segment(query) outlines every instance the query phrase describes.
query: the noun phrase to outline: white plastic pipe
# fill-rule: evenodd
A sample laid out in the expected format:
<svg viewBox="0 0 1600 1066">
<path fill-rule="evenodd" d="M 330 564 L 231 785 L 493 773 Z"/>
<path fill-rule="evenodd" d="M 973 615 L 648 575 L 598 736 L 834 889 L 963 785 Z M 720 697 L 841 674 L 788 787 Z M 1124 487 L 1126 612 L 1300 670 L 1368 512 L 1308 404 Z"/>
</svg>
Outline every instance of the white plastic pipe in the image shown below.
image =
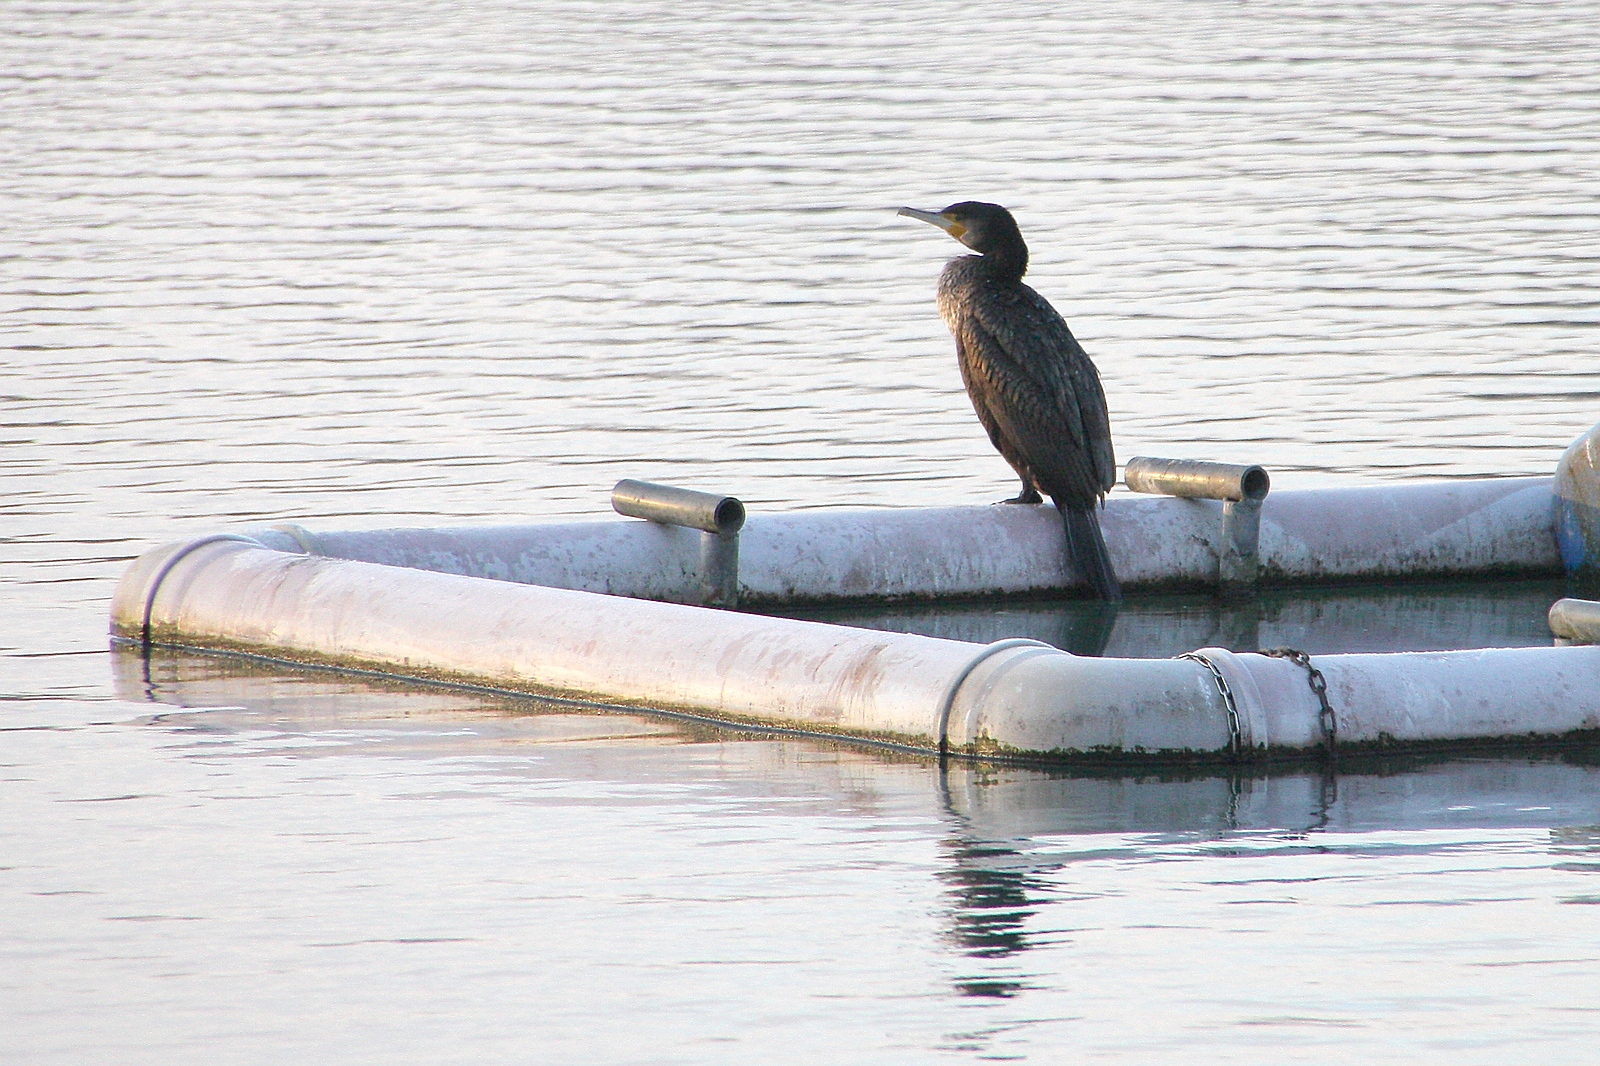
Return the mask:
<svg viewBox="0 0 1600 1066">
<path fill-rule="evenodd" d="M 740 537 L 739 601 L 747 606 L 1046 593 L 1071 587 L 1063 562 L 1061 522 L 1052 507 L 1008 506 L 808 512 L 750 517 Z M 1518 573 L 1554 573 L 1560 569 L 1550 478 L 1510 478 L 1273 493 L 1262 504 L 1259 539 L 1260 580 L 1269 584 Z M 700 532 L 648 522 L 618 521 L 472 528 L 313 533 L 295 526 L 251 532 L 270 548 L 657 600 L 682 600 L 701 580 Z M 1218 583 L 1223 504 L 1213 500 L 1121 497 L 1110 500 L 1100 518 L 1112 561 L 1124 586 L 1133 589 Z"/>
<path fill-rule="evenodd" d="M 274 551 L 236 538 L 209 538 L 148 553 L 130 566 L 113 599 L 113 632 L 124 639 L 229 651 L 626 705 L 681 711 L 719 720 L 758 723 L 982 755 L 1186 755 L 1316 748 L 1321 742 L 1318 705 L 1303 669 L 1283 660 L 1207 649 L 1233 692 L 1232 714 L 1212 673 L 1193 660 L 1083 659 L 1028 640 L 984 645 L 713 610 Z M 1473 740 L 1600 729 L 1600 646 L 1385 655 L 1318 656 L 1345 742 Z"/>
</svg>

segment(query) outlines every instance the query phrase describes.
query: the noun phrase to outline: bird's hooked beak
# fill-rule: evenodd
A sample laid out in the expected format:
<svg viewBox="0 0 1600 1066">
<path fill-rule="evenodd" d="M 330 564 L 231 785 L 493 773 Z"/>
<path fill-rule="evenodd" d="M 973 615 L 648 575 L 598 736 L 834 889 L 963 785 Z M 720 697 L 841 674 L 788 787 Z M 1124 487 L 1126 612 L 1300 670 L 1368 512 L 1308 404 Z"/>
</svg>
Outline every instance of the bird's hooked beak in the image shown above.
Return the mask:
<svg viewBox="0 0 1600 1066">
<path fill-rule="evenodd" d="M 958 222 L 947 214 L 925 211 L 909 207 L 901 207 L 897 214 L 910 217 L 938 226 L 954 238 L 960 241 L 967 232 L 967 227 Z"/>
</svg>

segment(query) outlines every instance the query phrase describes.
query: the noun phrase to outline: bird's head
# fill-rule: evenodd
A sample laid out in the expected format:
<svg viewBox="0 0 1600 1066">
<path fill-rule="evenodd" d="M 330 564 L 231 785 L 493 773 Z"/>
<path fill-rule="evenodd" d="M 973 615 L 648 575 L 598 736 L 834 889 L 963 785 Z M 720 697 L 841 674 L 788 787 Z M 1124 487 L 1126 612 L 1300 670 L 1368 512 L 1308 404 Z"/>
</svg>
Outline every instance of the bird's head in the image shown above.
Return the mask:
<svg viewBox="0 0 1600 1066">
<path fill-rule="evenodd" d="M 1019 263 L 1025 271 L 1027 260 L 1027 249 L 1015 219 L 1007 209 L 997 204 L 968 201 L 950 205 L 938 213 L 906 207 L 899 208 L 899 214 L 921 220 L 940 227 L 965 246 L 985 256 Z"/>
</svg>

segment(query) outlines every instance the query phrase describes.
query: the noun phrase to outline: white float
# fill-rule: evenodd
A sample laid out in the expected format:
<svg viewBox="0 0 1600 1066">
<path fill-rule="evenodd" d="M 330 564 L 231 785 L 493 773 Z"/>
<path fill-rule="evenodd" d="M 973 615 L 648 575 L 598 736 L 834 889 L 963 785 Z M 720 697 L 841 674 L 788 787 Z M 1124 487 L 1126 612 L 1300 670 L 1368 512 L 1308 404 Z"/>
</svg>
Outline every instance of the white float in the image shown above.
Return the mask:
<svg viewBox="0 0 1600 1066">
<path fill-rule="evenodd" d="M 765 610 L 832 602 L 877 602 L 1059 594 L 1079 586 L 1064 570 L 1061 521 L 1049 505 L 819 511 L 750 516 L 738 536 L 736 597 L 741 605 Z M 1260 505 L 1259 579 L 1269 585 L 1556 573 L 1560 568 L 1550 478 L 1507 478 L 1273 493 Z M 705 541 L 718 535 L 693 527 L 617 519 L 610 521 L 468 528 L 315 533 L 294 525 L 247 532 L 264 546 L 278 550 L 645 599 L 693 603 L 703 598 Z M 1222 500 L 1121 496 L 1109 499 L 1100 518 L 1109 552 L 1123 586 L 1131 592 L 1216 585 L 1225 550 Z"/>
<path fill-rule="evenodd" d="M 1203 648 L 1191 657 L 1159 660 L 1078 657 L 1029 639 L 978 644 L 662 602 L 729 594 L 769 611 L 786 605 L 1050 593 L 1073 587 L 1063 570 L 1060 521 L 1049 507 L 996 506 L 754 516 L 735 545 L 708 546 L 706 538 L 732 535 L 707 517 L 697 530 L 630 520 L 491 528 L 314 533 L 295 527 L 214 536 L 149 552 L 131 566 L 113 598 L 113 633 L 124 641 L 205 649 L 623 705 L 989 757 L 1216 759 L 1319 752 L 1327 746 L 1439 745 L 1552 738 L 1600 729 L 1600 646 L 1318 656 L 1308 661 Z M 1275 493 L 1261 505 L 1257 570 L 1274 584 L 1559 573 L 1555 503 L 1548 477 Z M 1104 511 L 1105 538 L 1125 589 L 1215 584 L 1225 550 L 1220 502 L 1210 500 L 1114 498 Z M 726 561 L 732 547 L 738 581 L 707 581 L 707 559 Z"/>
</svg>

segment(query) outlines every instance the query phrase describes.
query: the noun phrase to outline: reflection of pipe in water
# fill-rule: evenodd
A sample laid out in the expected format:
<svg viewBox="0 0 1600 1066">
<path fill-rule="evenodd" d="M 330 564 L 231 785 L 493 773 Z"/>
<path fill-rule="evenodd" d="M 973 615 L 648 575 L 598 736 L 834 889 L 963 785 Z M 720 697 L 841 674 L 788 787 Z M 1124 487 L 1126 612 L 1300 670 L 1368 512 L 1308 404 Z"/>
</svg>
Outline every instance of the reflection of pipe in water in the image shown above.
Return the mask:
<svg viewBox="0 0 1600 1066">
<path fill-rule="evenodd" d="M 947 938 L 965 958 L 986 961 L 977 965 L 985 972 L 963 972 L 954 979 L 954 988 L 960 995 L 987 998 L 1010 998 L 1027 988 L 1023 975 L 1003 963 L 1031 948 L 1025 924 L 1037 912 L 1039 904 L 1030 894 L 1043 887 L 1015 849 L 1002 842 L 977 839 L 968 833 L 964 818 L 952 805 L 949 783 L 950 764 L 941 761 L 938 783 L 943 808 L 954 830 L 940 848 L 949 865 L 938 874 L 951 902 Z"/>
<path fill-rule="evenodd" d="M 972 840 L 1014 847 L 1015 841 L 1094 834 L 1223 837 L 1235 832 L 1310 834 L 1322 832 L 1350 833 L 1478 828 L 1537 828 L 1600 825 L 1600 765 L 1579 756 L 1438 761 L 1416 758 L 1346 763 L 1337 779 L 1302 768 L 1278 775 L 1223 775 L 1159 778 L 982 768 L 952 761 L 946 772 L 944 795 L 950 813 Z"/>
<path fill-rule="evenodd" d="M 1445 583 L 1425 586 L 1361 587 L 1263 591 L 1252 601 L 1224 601 L 1206 594 L 1132 598 L 1123 602 L 1100 653 L 1113 657 L 1168 657 L 1206 646 L 1244 652 L 1287 645 L 1316 654 L 1546 646 L 1552 642 L 1545 615 L 1562 590 L 1559 578 L 1503 582 Z M 1034 601 L 837 609 L 807 612 L 802 616 L 840 624 L 980 643 L 1016 637 L 1039 640 L 1065 650 L 1093 627 L 1093 604 L 1082 601 Z"/>
<path fill-rule="evenodd" d="M 157 648 L 148 656 L 121 646 L 110 657 L 115 694 L 120 701 L 155 704 L 149 721 L 190 734 L 270 730 L 297 737 L 334 729 L 346 740 L 353 730 L 372 730 L 385 741 L 378 749 L 389 755 L 405 753 L 428 757 L 456 757 L 500 743 L 560 743 L 626 740 L 677 743 L 685 739 L 718 739 L 727 735 L 709 726 L 558 701 L 443 686 L 422 685 L 340 671 L 295 669 L 240 656 L 221 656 Z M 328 754 L 350 748 L 339 744 L 296 749 L 300 755 Z M 439 730 L 442 721 L 464 729 Z"/>
<path fill-rule="evenodd" d="M 1028 924 L 1042 910 L 1063 904 L 1061 883 L 1074 855 L 1099 848 L 1084 837 L 1108 836 L 1105 848 L 1122 850 L 1142 837 L 1155 844 L 1227 839 L 1237 834 L 1278 839 L 1293 847 L 1309 839 L 1362 847 L 1365 834 L 1469 829 L 1549 829 L 1553 854 L 1581 862 L 1600 850 L 1600 767 L 1592 761 L 1519 759 L 1430 762 L 1414 759 L 1371 765 L 1337 777 L 1301 771 L 1275 776 L 1205 776 L 1171 779 L 986 768 L 952 761 L 941 770 L 940 790 L 952 831 L 942 850 L 950 866 L 939 876 L 949 887 L 948 940 L 971 961 L 954 983 L 963 995 L 1009 997 L 1028 988 L 1024 955 L 1036 946 Z"/>
<path fill-rule="evenodd" d="M 952 903 L 948 938 L 966 958 L 988 961 L 988 966 L 979 965 L 984 972 L 963 972 L 953 981 L 957 992 L 970 997 L 1007 998 L 1026 989 L 1025 977 L 1007 967 L 992 968 L 996 962 L 1021 954 L 1031 947 L 1026 929 L 1027 921 L 1039 910 L 1028 890 L 1039 886 L 1028 874 L 1005 868 L 1004 857 L 1017 858 L 1015 851 L 958 836 L 944 843 L 952 865 L 938 875 L 945 884 Z"/>
<path fill-rule="evenodd" d="M 1042 887 L 1031 881 L 1027 873 L 1006 867 L 1004 860 L 1017 858 L 1016 851 L 999 845 L 957 836 L 944 844 L 952 860 L 951 869 L 940 873 L 956 901 L 956 913 L 952 938 L 968 955 L 985 958 L 1000 958 L 1025 950 L 1028 946 L 1023 928 L 1026 920 L 1037 909 L 1027 893 L 1030 887 Z"/>
</svg>

